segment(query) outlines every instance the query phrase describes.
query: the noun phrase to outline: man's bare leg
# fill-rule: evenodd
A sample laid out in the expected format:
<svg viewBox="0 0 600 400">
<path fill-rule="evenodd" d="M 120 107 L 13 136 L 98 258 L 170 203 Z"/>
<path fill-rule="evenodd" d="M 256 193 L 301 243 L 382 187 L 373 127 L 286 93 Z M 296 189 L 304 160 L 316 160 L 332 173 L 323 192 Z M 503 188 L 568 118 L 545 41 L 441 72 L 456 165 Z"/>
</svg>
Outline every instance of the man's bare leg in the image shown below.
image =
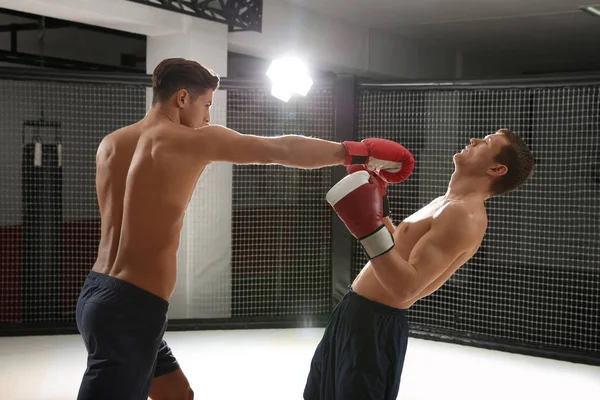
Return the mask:
<svg viewBox="0 0 600 400">
<path fill-rule="evenodd" d="M 190 386 L 187 378 L 180 367 L 174 371 L 170 373 L 156 377 L 153 379 L 151 388 L 149 394 L 150 400 L 193 400 L 194 394 Z"/>
</svg>

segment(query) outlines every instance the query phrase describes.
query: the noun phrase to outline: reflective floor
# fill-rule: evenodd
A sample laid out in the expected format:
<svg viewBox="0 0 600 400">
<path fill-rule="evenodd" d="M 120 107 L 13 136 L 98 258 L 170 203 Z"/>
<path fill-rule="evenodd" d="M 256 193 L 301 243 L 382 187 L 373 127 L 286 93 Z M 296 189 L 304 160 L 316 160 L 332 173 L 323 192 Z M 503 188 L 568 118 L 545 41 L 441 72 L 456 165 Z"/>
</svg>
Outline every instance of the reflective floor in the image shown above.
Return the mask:
<svg viewBox="0 0 600 400">
<path fill-rule="evenodd" d="M 600 392 L 600 367 L 595 367 L 422 340 L 410 339 L 399 399 L 454 399 L 469 400 L 564 399 L 597 400 Z M 192 386 L 196 399 L 225 400 L 231 399 L 284 400 L 301 399 L 311 357 L 322 334 L 323 329 L 287 329 L 283 330 L 254 330 L 167 332 L 166 338 L 178 359 Z M 79 335 L 61 336 L 0 338 L 0 400 L 75 399 L 81 376 L 85 368 L 86 353 Z"/>
</svg>

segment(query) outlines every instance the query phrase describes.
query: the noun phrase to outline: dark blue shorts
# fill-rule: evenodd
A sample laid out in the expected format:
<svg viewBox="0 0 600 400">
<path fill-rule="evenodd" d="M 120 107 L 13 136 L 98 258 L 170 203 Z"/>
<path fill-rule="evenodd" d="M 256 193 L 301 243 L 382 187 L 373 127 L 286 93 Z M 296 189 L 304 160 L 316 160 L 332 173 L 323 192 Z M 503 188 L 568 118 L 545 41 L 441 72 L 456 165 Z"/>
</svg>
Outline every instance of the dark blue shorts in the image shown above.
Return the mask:
<svg viewBox="0 0 600 400">
<path fill-rule="evenodd" d="M 350 289 L 335 308 L 330 318 L 323 337 L 316 349 L 310 366 L 310 370 L 304 392 L 304 400 L 396 400 L 398 395 L 401 375 L 408 342 L 408 331 L 407 310 L 397 309 L 366 299 Z"/>
<path fill-rule="evenodd" d="M 78 299 L 76 310 L 76 320 L 79 331 L 82 336 L 88 353 L 87 365 L 78 394 L 78 400 L 99 399 L 124 400 L 147 399 L 153 378 L 177 370 L 179 366 L 169 347 L 163 338 L 167 325 L 168 302 L 161 298 L 143 289 L 116 278 L 90 271 Z"/>
</svg>

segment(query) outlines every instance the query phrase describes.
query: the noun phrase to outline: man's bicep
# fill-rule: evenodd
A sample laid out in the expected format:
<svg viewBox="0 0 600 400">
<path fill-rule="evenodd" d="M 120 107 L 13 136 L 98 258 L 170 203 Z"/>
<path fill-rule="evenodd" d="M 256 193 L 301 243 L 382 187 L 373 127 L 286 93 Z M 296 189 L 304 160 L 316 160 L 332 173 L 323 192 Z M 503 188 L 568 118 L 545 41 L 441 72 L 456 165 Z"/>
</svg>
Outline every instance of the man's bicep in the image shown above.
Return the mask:
<svg viewBox="0 0 600 400">
<path fill-rule="evenodd" d="M 266 164 L 273 163 L 276 155 L 279 150 L 275 140 L 258 136 L 242 134 L 228 128 L 220 126 L 205 127 L 201 133 L 202 137 L 204 154 L 210 162 L 218 161 L 235 163 L 236 164 Z"/>
<path fill-rule="evenodd" d="M 416 244 L 410 254 L 408 262 L 417 272 L 416 278 L 412 290 L 414 292 L 419 292 L 445 272 L 460 255 L 463 251 L 454 250 L 446 243 L 446 239 L 442 238 L 439 232 L 429 231 Z"/>
<path fill-rule="evenodd" d="M 469 251 L 475 245 L 478 235 L 478 229 L 467 219 L 461 219 L 452 215 L 434 222 L 432 227 L 417 243 L 412 250 L 409 258 L 409 262 L 417 271 L 417 278 L 414 286 L 414 291 L 420 291 L 436 279 L 452 266 L 459 257 Z"/>
</svg>

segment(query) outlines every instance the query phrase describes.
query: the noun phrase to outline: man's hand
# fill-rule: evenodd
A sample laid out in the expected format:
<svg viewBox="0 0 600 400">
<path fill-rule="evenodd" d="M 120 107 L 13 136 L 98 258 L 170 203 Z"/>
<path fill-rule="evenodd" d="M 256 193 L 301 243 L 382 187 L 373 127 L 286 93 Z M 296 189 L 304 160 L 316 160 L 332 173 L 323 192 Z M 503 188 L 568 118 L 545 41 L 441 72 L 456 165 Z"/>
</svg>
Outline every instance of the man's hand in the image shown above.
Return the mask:
<svg viewBox="0 0 600 400">
<path fill-rule="evenodd" d="M 388 183 L 398 183 L 404 181 L 412 174 L 415 162 L 412 154 L 403 146 L 398 143 L 389 140 L 376 138 L 370 138 L 359 142 L 351 142 L 353 141 L 342 142 L 346 149 L 347 156 L 345 161 L 345 165 L 354 165 L 361 164 L 365 165 L 367 170 L 371 172 L 375 172 Z"/>
<path fill-rule="evenodd" d="M 394 247 L 393 236 L 384 223 L 383 210 L 383 204 L 378 185 L 371 182 L 371 175 L 366 171 L 358 171 L 342 179 L 328 191 L 326 198 L 350 232 L 359 241 L 368 257 L 372 259 L 383 255 Z"/>
<path fill-rule="evenodd" d="M 346 167 L 348 174 L 360 171 L 365 171 L 369 172 L 370 176 L 370 182 L 378 186 L 381 197 L 382 195 L 383 207 L 383 217 L 386 218 L 390 217 L 390 211 L 389 200 L 387 194 L 388 183 L 375 172 L 368 171 L 366 164 L 358 164 L 356 165 L 350 165 Z"/>
</svg>

